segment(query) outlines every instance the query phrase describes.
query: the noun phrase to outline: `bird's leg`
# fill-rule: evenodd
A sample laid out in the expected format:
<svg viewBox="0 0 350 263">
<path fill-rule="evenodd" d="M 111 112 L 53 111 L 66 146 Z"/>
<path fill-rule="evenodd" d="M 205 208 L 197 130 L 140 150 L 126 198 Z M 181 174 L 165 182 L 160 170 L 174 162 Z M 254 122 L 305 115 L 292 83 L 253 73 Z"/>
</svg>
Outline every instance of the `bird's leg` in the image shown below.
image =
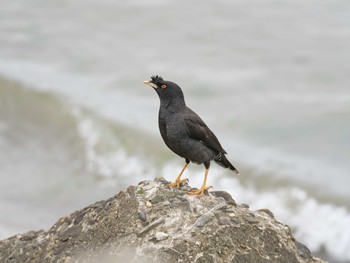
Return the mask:
<svg viewBox="0 0 350 263">
<path fill-rule="evenodd" d="M 201 188 L 197 190 L 193 190 L 187 193 L 187 194 L 192 195 L 203 195 L 205 190 L 207 190 L 211 188 L 212 188 L 212 186 L 208 186 L 207 188 L 206 183 L 208 175 L 209 168 L 206 168 L 205 170 L 205 174 L 203 183 Z"/>
<path fill-rule="evenodd" d="M 187 167 L 189 163 L 187 160 L 185 165 L 186 166 L 184 166 L 179 174 L 173 183 L 168 184 L 168 186 L 171 188 L 175 188 L 173 187 L 179 188 L 181 183 L 186 181 L 188 179 L 182 179 L 182 180 L 180 179 L 183 173 Z"/>
</svg>

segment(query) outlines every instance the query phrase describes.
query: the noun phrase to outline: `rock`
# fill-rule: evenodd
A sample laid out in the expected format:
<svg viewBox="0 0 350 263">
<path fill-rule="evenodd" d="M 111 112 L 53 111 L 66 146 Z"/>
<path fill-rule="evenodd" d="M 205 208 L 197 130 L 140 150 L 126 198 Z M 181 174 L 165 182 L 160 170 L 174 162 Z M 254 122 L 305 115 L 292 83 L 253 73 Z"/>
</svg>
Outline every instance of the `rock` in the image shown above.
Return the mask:
<svg viewBox="0 0 350 263">
<path fill-rule="evenodd" d="M 139 219 L 145 222 L 147 221 L 147 211 L 143 208 L 141 208 L 138 215 Z"/>
<path fill-rule="evenodd" d="M 194 224 L 195 227 L 203 227 L 212 220 L 214 216 L 213 213 L 209 212 L 210 213 L 206 213 L 202 215 L 198 218 Z"/>
<path fill-rule="evenodd" d="M 217 192 L 199 197 L 187 195 L 183 189 L 169 189 L 164 180 L 158 178 L 154 181 L 143 181 L 137 187 L 131 186 L 108 200 L 97 202 L 58 220 L 48 231 L 32 231 L 0 241 L 0 262 L 26 262 L 30 263 L 55 262 L 139 262 L 143 263 L 154 262 L 198 262 L 236 263 L 253 262 L 287 262 L 320 263 L 325 261 L 312 257 L 308 248 L 294 239 L 288 226 L 282 224 L 275 220 L 272 213 L 267 210 L 250 211 L 248 205 L 237 205 L 233 198 L 226 192 Z"/>
<path fill-rule="evenodd" d="M 221 225 L 230 225 L 232 223 L 230 219 L 228 217 L 220 216 L 218 219 L 218 223 Z"/>
<path fill-rule="evenodd" d="M 160 218 L 156 220 L 147 226 L 142 229 L 138 234 L 138 236 L 141 236 L 148 232 L 154 228 L 155 228 L 159 225 L 164 223 L 164 218 Z"/>
<path fill-rule="evenodd" d="M 157 232 L 155 235 L 155 237 L 157 241 L 161 241 L 166 239 L 170 236 L 166 233 L 162 232 Z"/>
<path fill-rule="evenodd" d="M 230 194 L 224 191 L 211 191 L 213 192 L 209 192 L 213 195 L 217 197 L 222 197 L 227 203 L 231 205 L 236 206 L 236 202 L 235 201 Z"/>
</svg>

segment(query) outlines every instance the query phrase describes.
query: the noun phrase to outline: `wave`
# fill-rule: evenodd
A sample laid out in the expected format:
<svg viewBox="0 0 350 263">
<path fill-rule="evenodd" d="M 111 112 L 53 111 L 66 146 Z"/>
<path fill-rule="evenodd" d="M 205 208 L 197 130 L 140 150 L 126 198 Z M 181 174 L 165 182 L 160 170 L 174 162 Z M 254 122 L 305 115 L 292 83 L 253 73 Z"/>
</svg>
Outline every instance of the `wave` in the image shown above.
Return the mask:
<svg viewBox="0 0 350 263">
<path fill-rule="evenodd" d="M 2 201 L 0 205 L 0 236 L 3 237 L 30 229 L 48 227 L 59 217 L 87 204 L 109 196 L 131 184 L 135 184 L 146 176 L 153 177 L 150 167 L 152 162 L 143 156 L 151 156 L 144 153 L 155 147 L 150 138 L 137 132 L 102 119 L 85 109 L 71 104 L 65 97 L 46 91 L 39 91 L 31 89 L 23 84 L 0 78 L 0 143 L 3 154 L 0 154 L 0 164 L 2 168 L 0 172 L 0 196 Z"/>
</svg>

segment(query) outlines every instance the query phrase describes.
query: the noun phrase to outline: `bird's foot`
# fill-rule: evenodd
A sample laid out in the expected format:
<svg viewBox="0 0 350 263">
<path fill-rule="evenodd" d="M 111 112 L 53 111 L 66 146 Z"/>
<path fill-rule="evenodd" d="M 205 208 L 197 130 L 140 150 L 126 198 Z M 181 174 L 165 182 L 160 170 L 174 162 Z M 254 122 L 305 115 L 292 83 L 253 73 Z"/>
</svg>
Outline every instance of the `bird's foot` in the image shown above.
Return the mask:
<svg viewBox="0 0 350 263">
<path fill-rule="evenodd" d="M 176 180 L 172 183 L 168 184 L 168 187 L 173 188 L 179 188 L 182 183 L 187 181 L 186 177 L 185 179 L 177 180 Z"/>
<path fill-rule="evenodd" d="M 189 192 L 186 193 L 189 195 L 195 195 L 199 196 L 203 195 L 206 190 L 213 188 L 212 186 L 206 186 L 208 187 L 204 186 L 206 187 L 202 187 L 199 189 L 194 189 Z"/>
</svg>

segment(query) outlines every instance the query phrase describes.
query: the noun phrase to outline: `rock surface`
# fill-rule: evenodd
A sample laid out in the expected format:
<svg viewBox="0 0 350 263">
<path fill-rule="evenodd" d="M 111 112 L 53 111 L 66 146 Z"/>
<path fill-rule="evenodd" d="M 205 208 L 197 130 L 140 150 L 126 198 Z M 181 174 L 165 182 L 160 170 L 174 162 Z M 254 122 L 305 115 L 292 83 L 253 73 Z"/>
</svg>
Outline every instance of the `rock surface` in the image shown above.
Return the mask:
<svg viewBox="0 0 350 263">
<path fill-rule="evenodd" d="M 110 199 L 100 201 L 59 220 L 47 231 L 32 231 L 14 236 L 0 242 L 0 262 L 126 262 L 195 262 L 199 263 L 228 262 L 232 263 L 271 262 L 291 263 L 298 262 L 325 262 L 317 258 L 313 258 L 308 248 L 294 239 L 288 226 L 282 224 L 276 221 L 272 213 L 268 210 L 264 209 L 252 212 L 246 205 L 238 205 L 227 192 L 211 192 L 207 195 L 199 197 L 187 195 L 188 186 L 178 189 L 169 189 L 162 177 L 152 181 L 143 181 L 137 186 L 130 186 L 125 192 L 121 192 Z"/>
</svg>

